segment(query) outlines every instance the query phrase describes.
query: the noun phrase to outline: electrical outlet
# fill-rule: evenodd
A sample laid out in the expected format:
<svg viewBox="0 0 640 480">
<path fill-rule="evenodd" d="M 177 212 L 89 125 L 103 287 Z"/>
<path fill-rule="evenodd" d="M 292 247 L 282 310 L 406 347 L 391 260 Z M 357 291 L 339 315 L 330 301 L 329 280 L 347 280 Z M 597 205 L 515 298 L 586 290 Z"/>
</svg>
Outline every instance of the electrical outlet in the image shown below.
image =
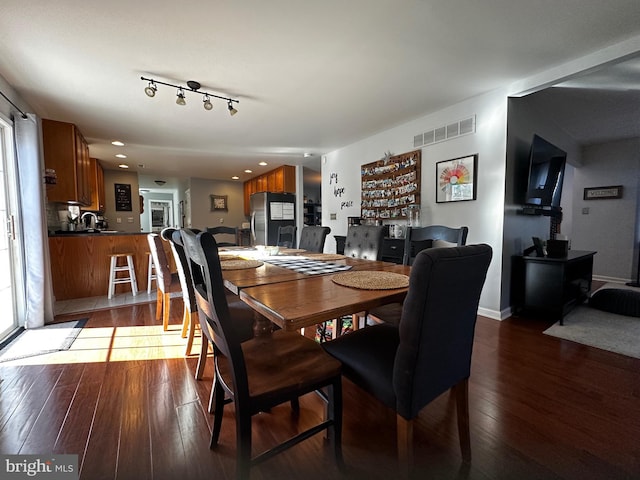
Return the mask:
<svg viewBox="0 0 640 480">
<path fill-rule="evenodd" d="M 134 221 L 133 217 L 128 217 L 127 219 L 127 223 L 133 223 Z"/>
<path fill-rule="evenodd" d="M 582 214 L 585 215 L 589 214 L 589 207 L 586 207 L 582 208 Z"/>
<path fill-rule="evenodd" d="M 219 218 L 219 223 L 222 224 L 224 223 L 224 218 Z"/>
</svg>

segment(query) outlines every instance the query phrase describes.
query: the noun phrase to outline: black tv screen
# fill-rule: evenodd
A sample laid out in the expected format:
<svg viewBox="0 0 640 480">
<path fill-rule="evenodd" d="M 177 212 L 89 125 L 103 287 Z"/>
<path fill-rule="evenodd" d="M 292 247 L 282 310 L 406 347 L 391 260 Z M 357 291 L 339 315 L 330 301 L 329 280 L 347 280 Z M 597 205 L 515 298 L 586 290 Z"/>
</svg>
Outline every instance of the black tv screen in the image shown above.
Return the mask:
<svg viewBox="0 0 640 480">
<path fill-rule="evenodd" d="M 525 203 L 529 205 L 534 205 L 542 207 L 560 207 L 563 179 L 566 160 L 566 152 L 535 134 L 532 141 L 530 153 L 528 184 Z"/>
</svg>

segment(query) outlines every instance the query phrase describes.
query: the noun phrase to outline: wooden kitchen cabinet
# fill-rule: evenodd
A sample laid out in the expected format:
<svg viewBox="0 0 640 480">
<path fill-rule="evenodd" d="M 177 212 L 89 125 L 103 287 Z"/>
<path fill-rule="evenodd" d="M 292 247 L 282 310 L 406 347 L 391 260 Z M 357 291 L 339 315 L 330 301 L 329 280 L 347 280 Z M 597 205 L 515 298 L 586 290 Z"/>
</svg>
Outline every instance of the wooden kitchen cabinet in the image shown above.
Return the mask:
<svg viewBox="0 0 640 480">
<path fill-rule="evenodd" d="M 89 168 L 90 176 L 91 204 L 85 208 L 85 210 L 104 213 L 105 208 L 105 202 L 104 171 L 99 161 L 94 158 L 90 158 Z"/>
<path fill-rule="evenodd" d="M 296 189 L 295 170 L 295 166 L 285 165 L 248 180 L 244 184 L 244 212 L 246 216 L 250 215 L 250 198 L 251 194 L 261 192 L 288 193 L 295 193 Z"/>
<path fill-rule="evenodd" d="M 79 130 L 74 124 L 46 119 L 42 119 L 43 148 L 45 168 L 56 170 L 57 183 L 47 187 L 47 201 L 82 205 L 86 206 L 91 204 L 90 165 L 89 148 L 84 138 Z"/>
</svg>

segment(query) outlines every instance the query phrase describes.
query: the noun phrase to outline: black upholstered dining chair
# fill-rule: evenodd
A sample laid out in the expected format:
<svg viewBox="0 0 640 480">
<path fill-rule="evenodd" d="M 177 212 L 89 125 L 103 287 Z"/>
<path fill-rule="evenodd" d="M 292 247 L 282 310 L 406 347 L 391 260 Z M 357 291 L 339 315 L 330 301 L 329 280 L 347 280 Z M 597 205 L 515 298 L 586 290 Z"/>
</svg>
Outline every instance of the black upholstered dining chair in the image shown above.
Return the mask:
<svg viewBox="0 0 640 480">
<path fill-rule="evenodd" d="M 440 225 L 432 225 L 423 227 L 407 227 L 405 237 L 405 241 L 403 261 L 403 265 L 412 265 L 417 254 L 421 251 L 426 248 L 454 246 L 465 246 L 468 233 L 468 227 L 464 226 L 458 228 L 454 228 Z"/>
<path fill-rule="evenodd" d="M 196 325 L 200 323 L 193 286 L 189 262 L 185 254 L 181 235 L 179 230 L 170 227 L 162 230 L 161 234 L 162 238 L 170 243 L 174 257 L 183 293 L 184 313 L 182 331 L 182 338 L 187 337 L 186 355 L 190 355 L 195 334 Z M 240 337 L 243 341 L 253 337 L 254 311 L 230 291 L 225 290 L 229 304 L 229 308 L 235 320 L 234 325 Z M 201 337 L 201 348 L 195 375 L 196 380 L 202 379 L 210 342 L 204 332 Z M 201 232 L 193 228 L 191 231 L 196 234 Z"/>
<path fill-rule="evenodd" d="M 382 250 L 384 234 L 384 226 L 360 225 L 354 225 L 348 227 L 347 235 L 345 241 L 344 255 L 349 257 L 373 260 L 382 260 Z"/>
<path fill-rule="evenodd" d="M 403 265 L 412 265 L 417 254 L 421 251 L 427 248 L 439 248 L 465 245 L 468 233 L 468 227 L 464 226 L 459 228 L 455 228 L 438 225 L 418 227 L 407 227 L 404 246 Z M 383 305 L 370 310 L 367 314 L 366 318 L 378 323 L 385 322 L 397 325 L 400 320 L 402 309 L 402 303 L 393 303 L 391 304 Z"/>
<path fill-rule="evenodd" d="M 323 253 L 326 237 L 331 231 L 330 227 L 322 226 L 306 226 L 302 228 L 298 249 L 299 248 L 309 252 L 319 253 Z"/>
<path fill-rule="evenodd" d="M 491 246 L 483 245 L 430 249 L 419 252 L 411 270 L 409 287 L 399 325 L 381 324 L 362 329 L 323 344 L 324 349 L 343 363 L 343 375 L 397 413 L 398 456 L 401 468 L 411 468 L 413 457 L 413 421 L 424 407 L 441 394 L 450 389 L 456 400 L 459 438 L 463 460 L 471 460 L 468 409 L 468 387 L 475 326 L 480 296 L 492 256 Z"/>
<path fill-rule="evenodd" d="M 296 235 L 297 227 L 293 225 L 284 226 L 278 227 L 278 235 L 276 245 L 287 248 L 295 248 L 296 244 Z"/>
<path fill-rule="evenodd" d="M 202 325 L 213 343 L 215 371 L 213 394 L 214 402 L 214 420 L 211 441 L 211 449 L 217 447 L 222 423 L 226 392 L 232 397 L 235 407 L 236 435 L 236 479 L 249 479 L 250 467 L 258 464 L 325 429 L 338 465 L 342 468 L 341 436 L 342 414 L 341 363 L 330 356 L 315 342 L 297 333 L 280 330 L 242 342 L 233 328 L 234 319 L 227 303 L 217 245 L 213 236 L 202 233 L 196 235 L 187 230 L 181 230 L 186 254 L 191 261 L 192 272 L 198 270 L 203 274 L 200 281 L 193 272 L 194 288 Z M 327 401 L 326 415 L 321 422 L 288 440 L 261 454 L 252 458 L 252 416 L 288 401 L 295 402 L 300 396 L 320 389 L 325 389 Z"/>
<path fill-rule="evenodd" d="M 206 231 L 214 236 L 218 235 L 222 235 L 222 238 L 226 241 L 217 241 L 218 247 L 231 246 L 238 246 L 238 231 L 237 227 L 219 226 L 214 227 L 207 227 Z M 233 237 L 230 242 L 230 236 L 234 236 Z"/>
</svg>

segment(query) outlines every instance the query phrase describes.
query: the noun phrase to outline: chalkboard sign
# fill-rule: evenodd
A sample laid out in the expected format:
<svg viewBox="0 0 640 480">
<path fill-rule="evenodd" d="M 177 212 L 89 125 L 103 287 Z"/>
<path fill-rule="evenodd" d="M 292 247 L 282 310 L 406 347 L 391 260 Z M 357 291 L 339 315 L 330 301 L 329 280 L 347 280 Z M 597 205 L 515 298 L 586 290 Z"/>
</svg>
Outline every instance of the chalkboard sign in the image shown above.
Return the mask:
<svg viewBox="0 0 640 480">
<path fill-rule="evenodd" d="M 132 210 L 131 184 L 114 184 L 115 188 L 115 203 L 116 211 L 132 211 Z"/>
</svg>

